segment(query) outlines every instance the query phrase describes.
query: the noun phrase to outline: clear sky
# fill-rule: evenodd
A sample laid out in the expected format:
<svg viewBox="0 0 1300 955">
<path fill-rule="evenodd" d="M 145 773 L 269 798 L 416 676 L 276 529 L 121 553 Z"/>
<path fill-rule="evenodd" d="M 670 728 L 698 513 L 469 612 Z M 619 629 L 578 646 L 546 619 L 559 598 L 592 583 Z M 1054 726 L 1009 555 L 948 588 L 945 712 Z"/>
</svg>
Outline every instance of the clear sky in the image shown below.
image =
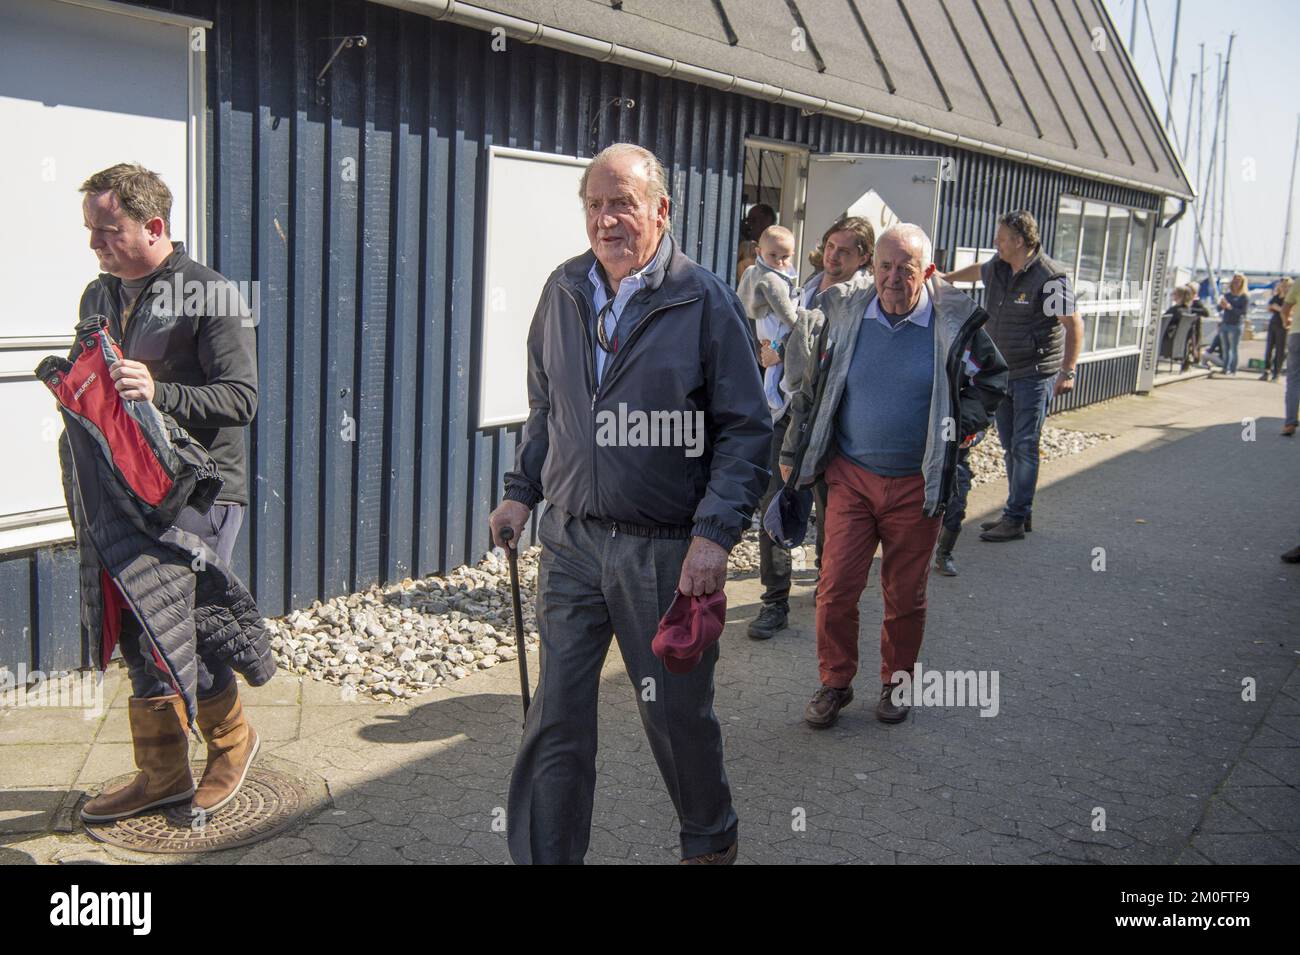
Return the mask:
<svg viewBox="0 0 1300 955">
<path fill-rule="evenodd" d="M 1280 266 L 1287 196 L 1300 102 L 1300 49 L 1296 43 L 1300 6 L 1293 0 L 1251 0 L 1229 4 L 1218 0 L 1182 0 L 1173 104 L 1174 127 L 1181 147 L 1187 121 L 1190 77 L 1199 69 L 1199 44 L 1205 44 L 1206 75 L 1202 181 L 1195 184 L 1200 194 L 1209 157 L 1209 138 L 1214 119 L 1215 54 L 1226 52 L 1229 32 L 1235 32 L 1229 86 L 1228 158 L 1223 266 L 1227 269 L 1275 270 Z M 1156 53 L 1168 78 L 1176 0 L 1147 0 L 1158 49 L 1154 49 L 1143 0 L 1104 0 L 1121 36 L 1127 43 L 1135 4 L 1139 15 L 1133 59 L 1159 115 L 1164 118 L 1166 99 L 1156 63 Z M 1294 200 L 1287 270 L 1300 272 L 1300 198 Z M 1186 224 L 1180 229 L 1174 262 L 1188 267 L 1192 264 L 1192 229 Z M 1195 178 L 1197 103 L 1192 104 L 1191 138 L 1183 163 Z M 1184 222 L 1188 223 L 1194 213 L 1190 207 Z"/>
</svg>

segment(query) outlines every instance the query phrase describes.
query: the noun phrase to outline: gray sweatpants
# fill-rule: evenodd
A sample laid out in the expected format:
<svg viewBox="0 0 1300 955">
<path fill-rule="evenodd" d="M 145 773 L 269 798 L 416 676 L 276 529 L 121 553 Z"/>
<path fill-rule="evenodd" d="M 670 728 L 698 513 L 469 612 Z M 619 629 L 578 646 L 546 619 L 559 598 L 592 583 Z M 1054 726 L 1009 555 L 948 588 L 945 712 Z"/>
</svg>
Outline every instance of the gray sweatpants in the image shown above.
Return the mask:
<svg viewBox="0 0 1300 955">
<path fill-rule="evenodd" d="M 650 745 L 680 821 L 682 855 L 688 857 L 726 848 L 736 840 L 737 821 L 724 768 L 720 727 L 713 710 L 713 671 L 719 652 L 716 643 L 689 674 L 671 674 L 650 650 L 660 618 L 672 602 L 689 541 L 638 537 L 548 506 L 537 531 L 543 547 L 539 568 L 537 614 L 540 643 L 540 679 L 528 713 L 510 784 L 508 811 L 508 846 L 514 862 L 521 864 L 581 863 L 588 848 L 596 777 L 597 709 L 600 674 L 612 635 L 616 635 Z"/>
</svg>

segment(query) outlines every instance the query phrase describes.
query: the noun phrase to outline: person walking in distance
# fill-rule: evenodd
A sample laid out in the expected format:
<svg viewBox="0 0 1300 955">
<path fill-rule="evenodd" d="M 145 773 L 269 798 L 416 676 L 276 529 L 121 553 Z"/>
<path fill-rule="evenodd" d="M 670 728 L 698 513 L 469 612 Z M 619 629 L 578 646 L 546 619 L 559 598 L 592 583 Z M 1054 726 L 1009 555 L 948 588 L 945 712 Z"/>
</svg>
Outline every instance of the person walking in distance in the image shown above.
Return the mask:
<svg viewBox="0 0 1300 955">
<path fill-rule="evenodd" d="M 1287 328 L 1283 320 L 1282 314 L 1292 281 L 1289 277 L 1282 277 L 1276 284 L 1273 295 L 1266 306 L 1270 314 L 1264 362 L 1264 370 L 1259 380 L 1269 380 L 1271 367 L 1271 381 L 1277 381 L 1280 375 L 1285 357 L 1287 333 Z"/>
</svg>

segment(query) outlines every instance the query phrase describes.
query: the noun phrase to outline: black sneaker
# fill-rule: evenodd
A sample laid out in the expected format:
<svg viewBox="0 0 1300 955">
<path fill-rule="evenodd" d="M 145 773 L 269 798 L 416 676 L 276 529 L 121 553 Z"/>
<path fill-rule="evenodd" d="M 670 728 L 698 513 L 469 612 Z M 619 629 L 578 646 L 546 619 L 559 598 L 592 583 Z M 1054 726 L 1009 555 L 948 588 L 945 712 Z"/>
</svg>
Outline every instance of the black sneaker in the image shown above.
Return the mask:
<svg viewBox="0 0 1300 955">
<path fill-rule="evenodd" d="M 782 605 L 774 604 L 768 604 L 763 606 L 759 614 L 749 626 L 747 632 L 750 638 L 758 640 L 764 640 L 772 638 L 777 633 L 787 627 L 788 617 L 788 608 Z"/>
</svg>

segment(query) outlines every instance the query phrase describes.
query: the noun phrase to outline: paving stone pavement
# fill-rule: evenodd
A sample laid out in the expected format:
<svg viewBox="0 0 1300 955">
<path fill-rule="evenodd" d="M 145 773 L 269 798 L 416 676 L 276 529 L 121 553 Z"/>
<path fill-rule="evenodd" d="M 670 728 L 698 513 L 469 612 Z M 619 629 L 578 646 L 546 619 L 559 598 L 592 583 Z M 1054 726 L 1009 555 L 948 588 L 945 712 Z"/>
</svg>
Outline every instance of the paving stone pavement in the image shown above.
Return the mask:
<svg viewBox="0 0 1300 955">
<path fill-rule="evenodd" d="M 1300 540 L 1300 442 L 1279 438 L 1281 388 L 1244 378 L 1189 381 L 1053 418 L 1057 426 L 1109 432 L 1116 437 L 1074 458 L 1044 464 L 1033 531 L 1026 541 L 997 545 L 977 541 L 977 524 L 997 512 L 1003 487 L 977 488 L 957 551 L 959 578 L 931 577 L 929 622 L 920 661 L 927 668 L 998 671 L 998 715 L 983 718 L 976 707 L 920 708 L 902 725 L 884 726 L 872 717 L 881 600 L 874 571 L 862 604 L 863 664 L 856 700 L 832 730 L 814 732 L 800 718 L 816 682 L 813 587 L 806 577 L 795 585 L 790 629 L 764 644 L 745 637 L 762 589 L 755 579 L 732 580 L 716 697 L 741 832 L 740 861 L 752 863 L 847 862 L 1231 863 L 1300 861 L 1300 569 L 1276 558 Z M 383 705 L 342 700 L 336 688 L 285 674 L 244 696 L 269 753 L 323 776 L 333 803 L 288 832 L 254 847 L 203 856 L 202 863 L 468 863 L 508 861 L 502 825 L 509 772 L 520 729 L 517 670 L 509 663 L 407 702 Z M 102 847 L 79 831 L 71 812 L 83 789 L 131 768 L 124 707 L 129 688 L 116 672 L 105 682 L 112 704 L 95 720 L 70 710 L 0 709 L 0 862 L 177 862 Z M 673 863 L 678 856 L 675 817 L 639 725 L 633 693 L 616 652 L 603 670 L 598 787 L 588 863 Z M 1243 440 L 1243 420 L 1257 417 L 1255 441 Z M 1254 701 L 1242 699 L 1246 679 L 1254 681 Z"/>
</svg>

